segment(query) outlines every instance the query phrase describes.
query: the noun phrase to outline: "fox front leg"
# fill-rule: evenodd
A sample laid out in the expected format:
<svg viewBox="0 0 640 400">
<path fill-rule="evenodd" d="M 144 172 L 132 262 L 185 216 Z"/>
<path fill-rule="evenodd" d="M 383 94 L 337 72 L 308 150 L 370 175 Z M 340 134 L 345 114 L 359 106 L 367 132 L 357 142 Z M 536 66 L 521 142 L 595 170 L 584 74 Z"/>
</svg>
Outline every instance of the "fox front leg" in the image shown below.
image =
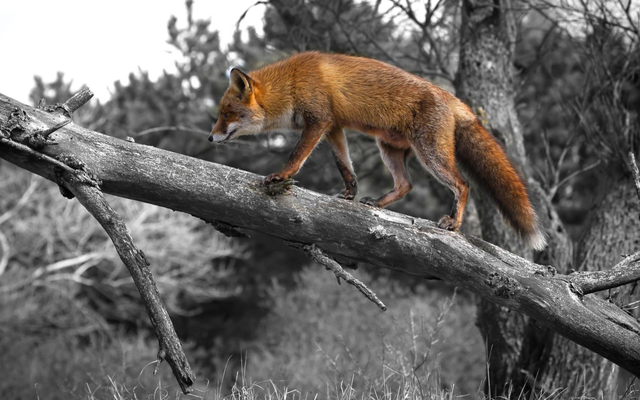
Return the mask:
<svg viewBox="0 0 640 400">
<path fill-rule="evenodd" d="M 324 134 L 330 127 L 331 123 L 327 123 L 323 124 L 317 124 L 313 126 L 305 128 L 302 133 L 300 139 L 296 145 L 286 165 L 281 172 L 268 175 L 264 179 L 264 183 L 267 185 L 288 180 L 299 171 L 303 164 L 316 146 Z"/>
</svg>

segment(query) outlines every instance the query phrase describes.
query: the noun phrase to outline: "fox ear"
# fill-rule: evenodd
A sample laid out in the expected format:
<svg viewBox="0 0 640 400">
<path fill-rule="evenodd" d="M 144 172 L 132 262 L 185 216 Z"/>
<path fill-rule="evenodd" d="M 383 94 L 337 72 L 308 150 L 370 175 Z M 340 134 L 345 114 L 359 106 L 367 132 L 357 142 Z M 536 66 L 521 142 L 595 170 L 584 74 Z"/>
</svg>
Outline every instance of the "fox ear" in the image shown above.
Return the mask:
<svg viewBox="0 0 640 400">
<path fill-rule="evenodd" d="M 246 99 L 252 94 L 255 83 L 253 79 L 239 69 L 233 68 L 230 73 L 230 88 L 234 88 L 238 91 L 240 99 Z"/>
</svg>

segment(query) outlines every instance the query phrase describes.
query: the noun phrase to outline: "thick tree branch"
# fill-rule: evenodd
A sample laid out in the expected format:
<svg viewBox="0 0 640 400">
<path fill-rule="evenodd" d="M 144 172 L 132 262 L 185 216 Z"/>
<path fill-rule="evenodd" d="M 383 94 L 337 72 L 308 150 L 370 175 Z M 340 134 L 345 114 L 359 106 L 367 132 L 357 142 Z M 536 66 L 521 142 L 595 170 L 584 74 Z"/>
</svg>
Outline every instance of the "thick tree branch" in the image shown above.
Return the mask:
<svg viewBox="0 0 640 400">
<path fill-rule="evenodd" d="M 465 288 L 491 301 L 527 315 L 538 323 L 608 358 L 634 374 L 640 376 L 640 323 L 618 308 L 592 295 L 582 296 L 569 277 L 555 275 L 553 268 L 537 265 L 478 239 L 436 228 L 432 222 L 320 194 L 294 186 L 285 194 L 273 196 L 267 194 L 261 177 L 251 173 L 162 150 L 110 137 L 70 124 L 52 134 L 50 138 L 56 145 L 46 145 L 39 151 L 53 158 L 73 155 L 82 161 L 90 173 L 102 182 L 101 188 L 103 192 L 154 204 L 191 214 L 209 221 L 218 221 L 237 227 L 259 231 L 289 241 L 316 245 L 332 256 L 362 261 L 419 276 L 435 276 Z M 0 157 L 55 182 L 56 174 L 51 164 L 39 158 L 27 155 L 0 141 Z M 23 105 L 0 95 L 0 125 L 5 123 L 15 107 L 25 110 L 29 120 L 38 126 L 50 125 L 54 115 Z"/>
</svg>

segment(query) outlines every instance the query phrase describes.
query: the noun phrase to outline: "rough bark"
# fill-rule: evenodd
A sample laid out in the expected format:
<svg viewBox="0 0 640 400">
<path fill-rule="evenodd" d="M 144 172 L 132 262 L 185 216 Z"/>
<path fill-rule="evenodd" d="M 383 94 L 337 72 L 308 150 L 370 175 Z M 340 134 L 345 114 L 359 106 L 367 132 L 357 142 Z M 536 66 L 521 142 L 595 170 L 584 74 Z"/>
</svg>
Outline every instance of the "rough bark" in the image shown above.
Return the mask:
<svg viewBox="0 0 640 400">
<path fill-rule="evenodd" d="M 521 126 L 515 107 L 513 59 L 515 49 L 516 29 L 514 10 L 515 0 L 464 0 L 463 5 L 459 68 L 456 80 L 456 94 L 471 106 L 483 123 L 502 143 L 510 158 L 526 178 L 528 174 L 527 162 Z M 554 339 L 553 332 L 540 329 L 535 323 L 483 299 L 478 304 L 478 325 L 485 339 L 489 367 L 486 391 L 494 395 L 504 395 L 509 392 L 518 394 L 523 390 L 528 391 L 532 389 L 531 382 L 545 370 L 545 366 L 551 356 Z M 548 220 L 549 248 L 536 256 L 540 261 L 549 262 L 562 272 L 566 272 L 572 255 L 572 247 L 560 220 L 537 183 L 529 179 L 529 192 L 538 211 L 538 215 Z M 533 253 L 522 246 L 504 223 L 490 200 L 481 196 L 475 196 L 484 239 L 516 254 L 532 259 Z"/>
<path fill-rule="evenodd" d="M 553 268 L 538 265 L 478 239 L 439 229 L 432 222 L 312 192 L 295 186 L 285 193 L 277 196 L 268 195 L 261 177 L 251 173 L 99 134 L 70 124 L 51 134 L 48 141 L 35 150 L 23 144 L 15 147 L 17 136 L 28 143 L 30 132 L 57 124 L 59 116 L 32 108 L 0 95 L 0 157 L 59 184 L 59 164 L 63 162 L 67 174 L 79 165 L 98 182 L 103 192 L 150 203 L 188 213 L 237 233 L 238 228 L 256 230 L 292 242 L 315 246 L 327 254 L 361 261 L 423 277 L 439 277 L 469 290 L 488 300 L 534 319 L 537 326 L 550 329 L 610 359 L 640 377 L 640 323 L 609 303 L 592 295 L 582 296 L 569 277 L 556 275 Z M 21 123 L 9 125 L 10 113 L 21 114 Z M 64 164 L 70 158 L 77 159 L 72 165 Z M 630 269 L 639 269 L 640 263 L 635 262 Z"/>
</svg>

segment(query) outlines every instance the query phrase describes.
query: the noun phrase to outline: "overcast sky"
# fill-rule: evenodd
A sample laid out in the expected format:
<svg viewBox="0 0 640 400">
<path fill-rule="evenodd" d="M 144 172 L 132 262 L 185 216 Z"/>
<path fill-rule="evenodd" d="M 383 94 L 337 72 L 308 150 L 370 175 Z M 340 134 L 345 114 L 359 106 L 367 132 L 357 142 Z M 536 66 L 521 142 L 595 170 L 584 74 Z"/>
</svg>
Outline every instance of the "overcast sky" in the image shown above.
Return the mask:
<svg viewBox="0 0 640 400">
<path fill-rule="evenodd" d="M 66 79 L 73 79 L 73 88 L 77 89 L 84 83 L 103 101 L 109 99 L 109 91 L 115 80 L 126 81 L 130 72 L 137 72 L 139 68 L 149 72 L 152 77 L 160 76 L 163 69 L 172 70 L 176 55 L 167 44 L 167 22 L 171 15 L 175 15 L 183 26 L 186 22 L 186 9 L 184 0 L 121 0 L 101 1 L 79 0 L 4 0 L 0 9 L 0 92 L 28 104 L 28 95 L 34 85 L 33 76 L 40 75 L 47 81 L 54 80 L 57 71 L 64 71 Z M 257 0 L 194 0 L 194 18 L 210 18 L 214 29 L 219 29 L 223 41 L 230 42 L 238 17 Z M 240 28 L 252 25 L 260 27 L 265 6 L 256 6 L 251 9 Z"/>
</svg>

